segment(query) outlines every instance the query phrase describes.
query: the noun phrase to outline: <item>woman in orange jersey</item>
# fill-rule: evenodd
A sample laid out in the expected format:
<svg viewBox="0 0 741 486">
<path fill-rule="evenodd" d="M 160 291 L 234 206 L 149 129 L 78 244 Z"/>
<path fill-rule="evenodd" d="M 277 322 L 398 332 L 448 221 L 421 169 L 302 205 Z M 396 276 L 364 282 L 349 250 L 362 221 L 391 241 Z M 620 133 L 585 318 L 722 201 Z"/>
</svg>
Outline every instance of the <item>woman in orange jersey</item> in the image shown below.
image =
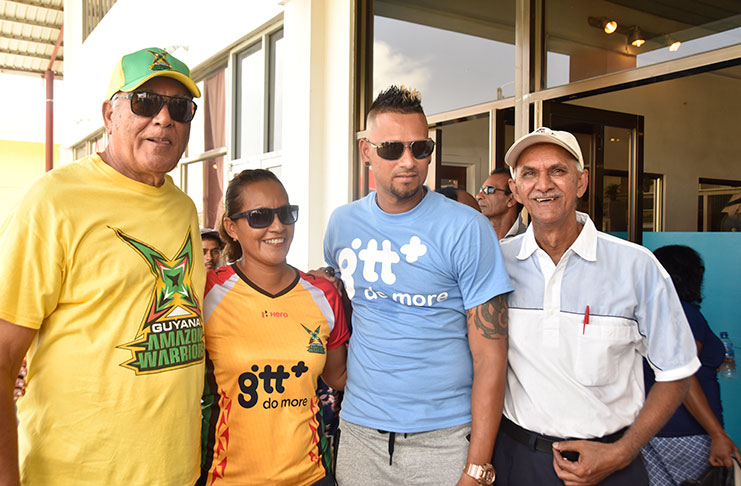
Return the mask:
<svg viewBox="0 0 741 486">
<path fill-rule="evenodd" d="M 329 467 L 330 459 L 316 391 L 319 376 L 334 389 L 343 389 L 346 375 L 346 342 L 349 336 L 339 293 L 329 281 L 300 272 L 286 262 L 299 207 L 291 205 L 283 185 L 270 170 L 244 170 L 231 181 L 226 191 L 225 212 L 220 231 L 226 245 L 226 257 L 233 263 L 208 274 L 203 310 L 206 351 L 206 375 L 203 400 L 202 471 L 198 485 L 284 485 L 288 486 L 333 485 L 334 480 Z"/>
</svg>

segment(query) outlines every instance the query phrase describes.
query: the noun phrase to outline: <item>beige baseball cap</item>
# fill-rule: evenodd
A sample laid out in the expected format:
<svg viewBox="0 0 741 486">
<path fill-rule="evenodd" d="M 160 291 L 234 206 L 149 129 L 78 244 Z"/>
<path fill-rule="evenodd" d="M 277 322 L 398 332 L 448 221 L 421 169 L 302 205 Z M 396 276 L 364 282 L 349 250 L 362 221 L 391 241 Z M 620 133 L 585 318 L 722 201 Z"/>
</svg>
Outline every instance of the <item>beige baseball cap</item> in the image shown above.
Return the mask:
<svg viewBox="0 0 741 486">
<path fill-rule="evenodd" d="M 505 155 L 504 159 L 506 164 L 510 166 L 510 171 L 514 178 L 516 164 L 520 156 L 524 150 L 534 145 L 542 143 L 549 143 L 557 145 L 563 148 L 575 157 L 579 165 L 580 170 L 584 170 L 584 161 L 580 147 L 574 135 L 568 132 L 552 130 L 547 127 L 541 127 L 518 139 L 509 149 Z"/>
</svg>

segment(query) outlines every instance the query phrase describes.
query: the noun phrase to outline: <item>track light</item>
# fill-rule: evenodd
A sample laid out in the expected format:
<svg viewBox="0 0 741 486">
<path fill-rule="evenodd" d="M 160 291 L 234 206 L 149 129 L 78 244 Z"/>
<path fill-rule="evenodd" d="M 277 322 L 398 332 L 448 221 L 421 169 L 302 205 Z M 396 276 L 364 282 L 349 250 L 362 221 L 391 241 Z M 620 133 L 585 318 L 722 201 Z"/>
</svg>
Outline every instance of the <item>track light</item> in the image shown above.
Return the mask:
<svg viewBox="0 0 741 486">
<path fill-rule="evenodd" d="M 623 24 L 619 24 L 617 20 L 606 17 L 590 17 L 587 18 L 589 26 L 603 30 L 608 35 L 616 32 L 626 36 L 628 44 L 638 48 L 645 44 L 647 38 L 652 39 L 658 36 L 658 34 L 653 34 L 648 32 L 642 31 L 638 25 L 632 25 L 626 26 Z M 679 45 L 675 43 L 676 47 L 672 45 L 673 50 L 678 49 Z"/>
<path fill-rule="evenodd" d="M 616 20 L 609 19 L 606 17 L 602 17 L 598 18 L 594 17 L 588 17 L 588 23 L 592 26 L 598 28 L 603 29 L 606 34 L 611 34 L 618 30 L 618 24 Z"/>
<path fill-rule="evenodd" d="M 636 47 L 641 47 L 645 43 L 645 39 L 638 26 L 634 26 L 630 28 L 628 35 L 628 42 L 632 45 Z"/>
</svg>

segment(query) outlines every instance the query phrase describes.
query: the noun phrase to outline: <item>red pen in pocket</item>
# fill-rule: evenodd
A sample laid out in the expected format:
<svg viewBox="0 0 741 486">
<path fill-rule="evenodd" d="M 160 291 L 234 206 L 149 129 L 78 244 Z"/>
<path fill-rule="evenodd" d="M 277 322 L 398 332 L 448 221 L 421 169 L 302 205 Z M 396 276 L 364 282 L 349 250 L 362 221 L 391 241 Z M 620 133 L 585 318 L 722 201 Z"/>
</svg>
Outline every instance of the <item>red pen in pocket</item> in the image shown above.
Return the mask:
<svg viewBox="0 0 741 486">
<path fill-rule="evenodd" d="M 587 305 L 585 311 L 583 323 L 583 334 L 585 334 L 586 325 L 589 324 L 589 305 Z"/>
</svg>

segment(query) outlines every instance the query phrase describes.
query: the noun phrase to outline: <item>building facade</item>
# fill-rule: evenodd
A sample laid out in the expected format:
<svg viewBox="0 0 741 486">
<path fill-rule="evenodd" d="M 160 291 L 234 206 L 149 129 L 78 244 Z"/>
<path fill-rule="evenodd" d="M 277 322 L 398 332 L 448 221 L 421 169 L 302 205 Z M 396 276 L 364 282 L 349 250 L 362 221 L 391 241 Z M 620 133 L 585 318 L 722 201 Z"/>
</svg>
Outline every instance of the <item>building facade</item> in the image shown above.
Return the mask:
<svg viewBox="0 0 741 486">
<path fill-rule="evenodd" d="M 503 154 L 516 138 L 541 125 L 576 133 L 590 172 L 590 186 L 580 204 L 600 229 L 652 247 L 678 240 L 670 235 L 720 232 L 738 227 L 741 193 L 741 95 L 741 3 L 718 0 L 662 2 L 647 0 L 323 0 L 115 1 L 93 27 L 88 15 L 94 0 L 65 1 L 65 127 L 62 138 L 65 162 L 105 145 L 99 106 L 113 66 L 122 54 L 151 45 L 165 48 L 190 65 L 202 92 L 188 150 L 172 177 L 196 201 L 204 226 L 215 226 L 220 217 L 222 193 L 230 176 L 246 168 L 267 168 L 277 172 L 301 213 L 288 261 L 302 269 L 322 266 L 322 235 L 332 209 L 365 194 L 374 187 L 372 175 L 357 157 L 357 140 L 364 135 L 366 109 L 379 90 L 393 83 L 419 88 L 437 145 L 428 179 L 430 187 L 456 185 L 474 194 L 491 169 L 503 166 Z M 739 285 L 729 285 L 741 269 L 737 234 L 718 239 L 686 237 L 700 245 L 708 269 L 721 266 L 721 273 L 707 272 L 705 313 L 716 331 L 727 330 L 741 339 L 741 327 L 732 304 L 741 299 Z M 741 399 L 741 385 L 735 383 L 727 388 L 732 399 Z M 741 435 L 741 419 L 728 417 L 738 439 Z"/>
</svg>

